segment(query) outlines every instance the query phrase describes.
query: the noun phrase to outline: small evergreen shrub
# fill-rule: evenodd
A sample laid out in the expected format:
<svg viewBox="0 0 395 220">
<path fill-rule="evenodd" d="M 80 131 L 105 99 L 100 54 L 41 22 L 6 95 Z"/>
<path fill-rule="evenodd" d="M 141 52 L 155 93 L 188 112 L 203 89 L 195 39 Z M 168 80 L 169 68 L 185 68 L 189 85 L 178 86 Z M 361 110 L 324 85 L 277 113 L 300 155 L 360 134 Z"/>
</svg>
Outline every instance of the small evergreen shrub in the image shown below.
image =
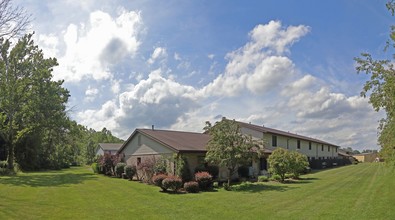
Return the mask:
<svg viewBox="0 0 395 220">
<path fill-rule="evenodd" d="M 182 183 L 182 179 L 180 177 L 174 176 L 169 176 L 162 181 L 162 185 L 163 189 L 169 190 L 167 189 L 169 189 L 176 192 L 177 191 L 181 188 L 182 188 L 183 184 Z"/>
<path fill-rule="evenodd" d="M 241 166 L 239 167 L 238 168 L 238 173 L 239 177 L 244 178 L 248 178 L 249 176 L 249 167 L 245 166 Z"/>
<path fill-rule="evenodd" d="M 131 165 L 126 165 L 124 168 L 124 172 L 127 179 L 132 180 L 134 175 L 136 175 L 137 170 L 136 167 L 137 166 Z"/>
<path fill-rule="evenodd" d="M 258 176 L 258 182 L 268 182 L 269 180 L 270 179 L 266 176 Z"/>
<path fill-rule="evenodd" d="M 116 165 L 115 172 L 116 170 L 116 174 L 118 177 L 122 177 L 122 173 L 124 172 L 124 167 L 125 169 L 126 164 L 121 162 L 122 163 L 117 163 Z"/>
<path fill-rule="evenodd" d="M 155 183 L 153 184 L 159 187 L 164 191 L 168 190 L 166 189 L 168 188 L 164 188 L 162 184 L 163 180 L 167 178 L 168 176 L 164 174 L 156 174 L 158 175 L 154 175 L 152 178 L 152 182 Z"/>
<path fill-rule="evenodd" d="M 199 172 L 195 174 L 195 179 L 197 183 L 198 181 L 199 186 L 201 190 L 206 190 L 212 187 L 212 176 L 207 172 Z"/>
<path fill-rule="evenodd" d="M 230 191 L 232 190 L 232 186 L 231 188 L 230 184 L 226 183 L 224 183 L 223 186 L 225 190 Z"/>
<path fill-rule="evenodd" d="M 189 193 L 198 193 L 199 191 L 199 184 L 195 181 L 189 181 L 191 182 L 186 182 L 184 185 L 185 192 L 186 191 Z"/>
<path fill-rule="evenodd" d="M 98 174 L 99 172 L 99 165 L 96 163 L 92 163 L 91 167 L 94 173 Z"/>
</svg>

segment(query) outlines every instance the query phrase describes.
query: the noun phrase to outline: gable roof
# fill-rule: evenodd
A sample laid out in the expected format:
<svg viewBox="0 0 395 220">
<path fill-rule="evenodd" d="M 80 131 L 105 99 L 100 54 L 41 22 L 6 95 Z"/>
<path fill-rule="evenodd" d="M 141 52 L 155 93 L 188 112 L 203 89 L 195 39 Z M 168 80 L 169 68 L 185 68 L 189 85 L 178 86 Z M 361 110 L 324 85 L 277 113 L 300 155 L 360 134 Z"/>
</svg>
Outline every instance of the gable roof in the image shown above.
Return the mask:
<svg viewBox="0 0 395 220">
<path fill-rule="evenodd" d="M 99 143 L 99 147 L 103 149 L 103 150 L 110 151 L 117 151 L 121 148 L 122 144 L 123 143 Z"/>
<path fill-rule="evenodd" d="M 241 127 L 249 128 L 249 129 L 264 133 L 268 133 L 271 134 L 284 136 L 302 140 L 310 141 L 322 144 L 329 145 L 336 147 L 340 147 L 339 146 L 320 140 L 313 138 L 296 134 L 279 130 L 262 126 L 250 124 L 251 123 L 247 123 L 236 121 L 239 125 Z"/>
<path fill-rule="evenodd" d="M 200 133 L 179 131 L 163 130 L 141 129 L 136 129 L 118 151 L 121 152 L 133 138 L 138 132 L 156 141 L 177 152 L 206 152 L 206 145 L 211 137 L 207 134 Z"/>
</svg>

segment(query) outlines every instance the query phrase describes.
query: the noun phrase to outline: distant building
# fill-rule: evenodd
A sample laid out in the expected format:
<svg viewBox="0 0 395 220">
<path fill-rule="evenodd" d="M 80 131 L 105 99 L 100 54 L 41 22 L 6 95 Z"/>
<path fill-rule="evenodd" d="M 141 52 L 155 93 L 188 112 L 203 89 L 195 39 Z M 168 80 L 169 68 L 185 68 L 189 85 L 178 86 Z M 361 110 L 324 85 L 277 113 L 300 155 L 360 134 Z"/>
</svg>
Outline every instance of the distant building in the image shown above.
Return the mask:
<svg viewBox="0 0 395 220">
<path fill-rule="evenodd" d="M 360 162 L 376 162 L 374 161 L 378 160 L 378 153 L 371 152 L 373 153 L 363 153 L 354 155 L 352 156 Z"/>
<path fill-rule="evenodd" d="M 112 155 L 115 155 L 121 147 L 122 145 L 122 143 L 99 143 L 98 146 L 98 148 L 96 152 L 96 155 L 105 155 L 103 154 L 108 153 Z"/>
</svg>

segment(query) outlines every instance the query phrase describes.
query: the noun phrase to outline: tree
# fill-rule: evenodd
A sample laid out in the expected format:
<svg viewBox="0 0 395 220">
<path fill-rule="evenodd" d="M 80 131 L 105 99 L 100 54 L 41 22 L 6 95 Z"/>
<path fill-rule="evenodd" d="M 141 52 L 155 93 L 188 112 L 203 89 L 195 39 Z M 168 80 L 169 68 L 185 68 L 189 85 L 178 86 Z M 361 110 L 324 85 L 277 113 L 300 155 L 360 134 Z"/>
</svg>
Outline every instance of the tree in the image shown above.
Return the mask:
<svg viewBox="0 0 395 220">
<path fill-rule="evenodd" d="M 15 155 L 16 151 L 22 159 L 28 160 L 30 158 L 26 154 L 34 154 L 34 158 L 45 159 L 54 155 L 55 147 L 63 148 L 60 142 L 61 135 L 66 132 L 68 119 L 66 115 L 65 108 L 70 93 L 60 85 L 64 82 L 60 81 L 52 81 L 52 68 L 58 64 L 55 58 L 44 59 L 42 51 L 34 43 L 32 39 L 32 34 L 24 35 L 12 48 L 9 40 L 0 39 L 0 134 L 7 148 L 7 154 L 8 168 L 13 170 Z M 29 151 L 24 151 L 18 150 L 18 148 L 25 149 L 29 149 Z"/>
<path fill-rule="evenodd" d="M 210 122 L 206 122 L 206 126 L 204 129 L 211 137 L 206 147 L 207 149 L 205 160 L 210 163 L 216 164 L 223 167 L 227 168 L 228 172 L 228 186 L 230 183 L 231 178 L 237 171 L 237 167 L 242 165 L 246 165 L 258 156 L 259 151 L 258 142 L 253 140 L 251 136 L 243 135 L 240 130 L 240 128 L 236 121 L 223 118 L 221 122 L 216 122 L 213 127 Z"/>
<path fill-rule="evenodd" d="M 289 151 L 290 157 L 290 168 L 289 173 L 291 173 L 293 177 L 297 179 L 306 169 L 309 165 L 309 163 L 306 155 L 300 153 L 295 151 L 291 151 L 290 153 Z"/>
<path fill-rule="evenodd" d="M 279 175 L 281 179 L 281 182 L 284 182 L 286 173 L 290 172 L 290 166 L 291 160 L 289 152 L 285 149 L 280 147 L 276 148 L 271 154 L 268 159 L 269 167 L 269 171 L 270 173 Z"/>
<path fill-rule="evenodd" d="M 395 71 L 394 64 L 395 54 L 392 55 L 392 60 L 388 59 L 378 60 L 373 59 L 369 53 L 362 53 L 360 57 L 355 58 L 357 65 L 356 69 L 358 73 L 365 73 L 371 76 L 369 80 L 365 84 L 361 93 L 361 96 L 366 97 L 370 94 L 369 101 L 376 111 L 384 110 L 387 116 L 381 120 L 379 126 L 380 131 L 378 141 L 381 146 L 381 157 L 389 164 L 395 165 L 395 89 Z M 387 41 L 387 45 L 385 51 L 395 48 L 395 26 L 391 26 L 391 31 L 389 40 Z M 390 0 L 386 5 L 388 10 L 394 15 L 395 9 L 395 4 L 394 0 Z"/>
<path fill-rule="evenodd" d="M 12 2 L 12 0 L 1 0 L 0 3 L 0 38 L 5 37 L 6 37 L 10 38 L 18 35 L 25 31 L 30 21 L 31 16 L 27 14 L 25 10 L 23 8 L 16 6 L 18 7 L 13 7 Z"/>
</svg>

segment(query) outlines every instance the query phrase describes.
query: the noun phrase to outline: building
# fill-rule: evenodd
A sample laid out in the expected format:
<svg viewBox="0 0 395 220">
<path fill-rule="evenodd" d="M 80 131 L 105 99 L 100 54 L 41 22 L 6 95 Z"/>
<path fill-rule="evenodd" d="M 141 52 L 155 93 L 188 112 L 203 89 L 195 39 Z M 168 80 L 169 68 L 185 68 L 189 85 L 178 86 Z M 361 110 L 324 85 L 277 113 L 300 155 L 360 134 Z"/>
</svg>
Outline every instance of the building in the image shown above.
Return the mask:
<svg viewBox="0 0 395 220">
<path fill-rule="evenodd" d="M 253 169 L 259 171 L 253 171 L 256 173 L 261 173 L 265 171 L 267 166 L 266 159 L 271 152 L 278 147 L 281 147 L 291 151 L 297 151 L 307 156 L 311 168 L 316 169 L 335 166 L 338 164 L 338 152 L 339 146 L 324 141 L 309 137 L 275 129 L 243 122 L 236 122 L 240 125 L 241 133 L 251 136 L 256 139 L 260 139 L 266 142 L 267 153 L 265 158 L 260 159 L 259 163 L 253 164 Z"/>
<path fill-rule="evenodd" d="M 96 155 L 103 155 L 107 153 L 112 154 L 110 155 L 115 155 L 121 147 L 122 145 L 122 143 L 99 143 L 98 146 L 96 153 Z"/>
<path fill-rule="evenodd" d="M 379 153 L 372 152 L 370 153 L 365 153 L 357 154 L 353 155 L 354 158 L 360 162 L 372 162 L 379 161 L 378 154 Z"/>
<path fill-rule="evenodd" d="M 124 159 L 128 165 L 138 165 L 148 160 L 155 160 L 159 157 L 169 158 L 169 167 L 174 169 L 174 165 L 171 159 L 175 156 L 182 156 L 186 159 L 191 173 L 193 173 L 196 167 L 205 163 L 204 161 L 206 150 L 206 146 L 209 140 L 209 135 L 201 133 L 165 130 L 145 129 L 136 129 L 124 143 L 118 152 L 124 157 Z"/>
</svg>

